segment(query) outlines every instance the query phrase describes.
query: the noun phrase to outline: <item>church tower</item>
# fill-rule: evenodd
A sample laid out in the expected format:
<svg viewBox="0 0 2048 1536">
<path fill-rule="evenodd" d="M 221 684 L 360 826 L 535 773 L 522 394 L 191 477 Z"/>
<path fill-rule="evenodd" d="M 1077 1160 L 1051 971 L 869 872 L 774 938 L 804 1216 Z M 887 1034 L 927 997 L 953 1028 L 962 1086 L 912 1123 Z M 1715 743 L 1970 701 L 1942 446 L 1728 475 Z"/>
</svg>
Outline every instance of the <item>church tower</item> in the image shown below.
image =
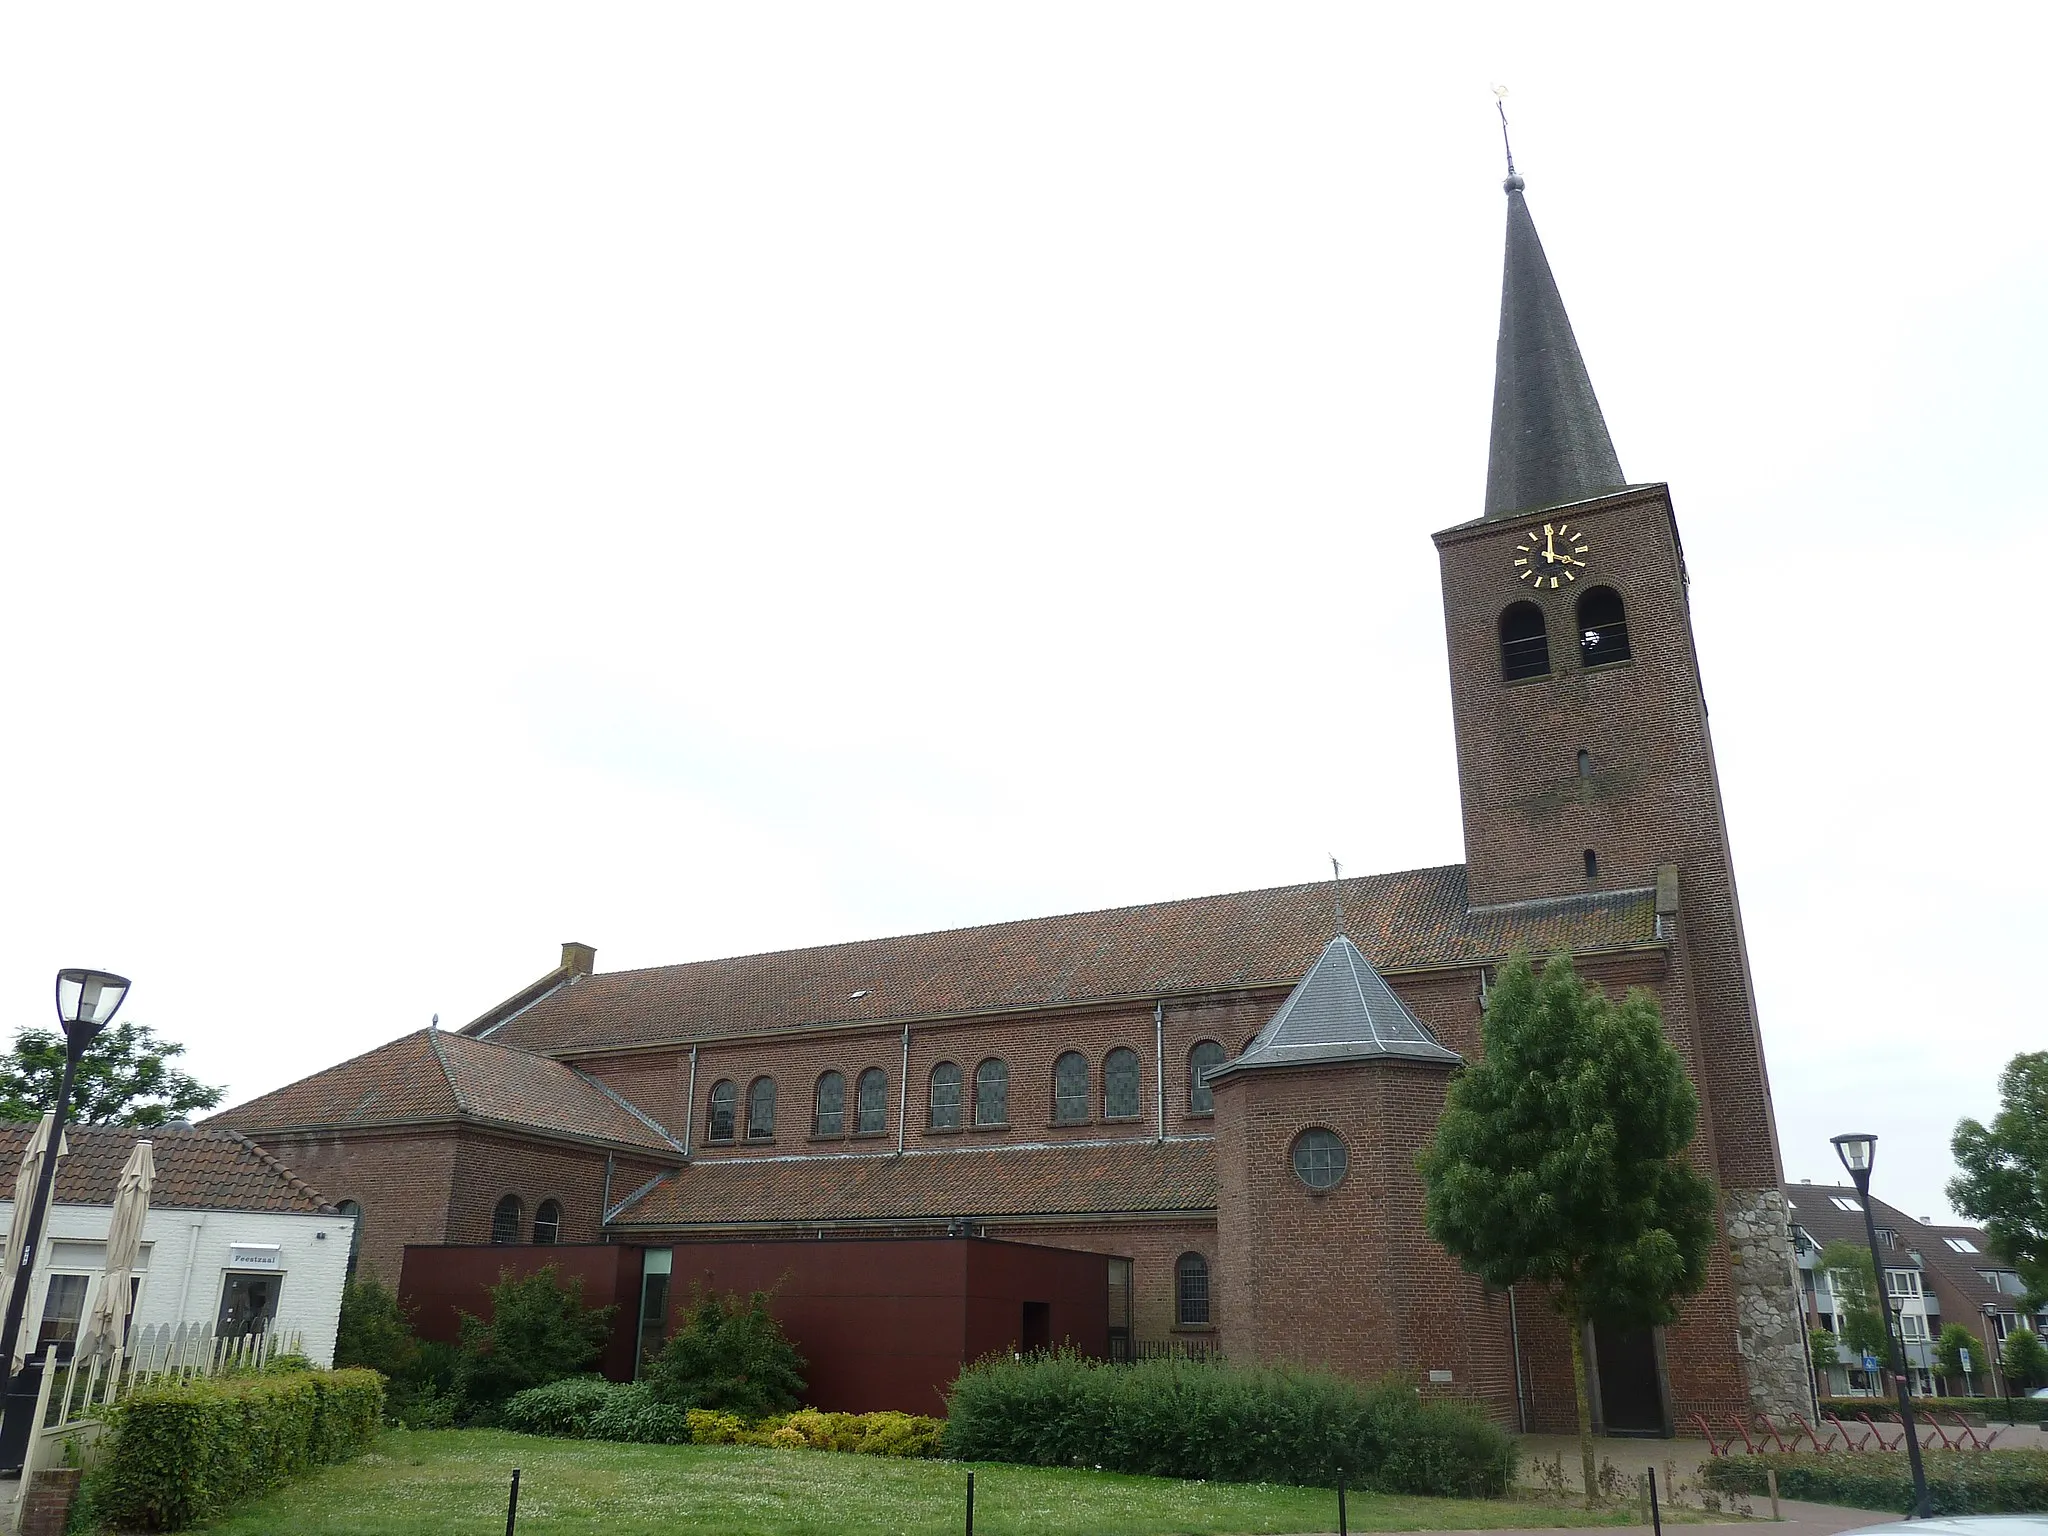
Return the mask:
<svg viewBox="0 0 2048 1536">
<path fill-rule="evenodd" d="M 1479 907 L 1655 889 L 1658 936 L 1669 944 L 1668 974 L 1659 987 L 1668 1033 L 1688 1064 L 1702 1102 L 1699 1156 L 1720 1183 L 1748 1391 L 1759 1408 L 1778 1412 L 1799 1398 L 1798 1318 L 1788 1295 L 1790 1254 L 1780 1160 L 1693 629 L 1683 551 L 1668 486 L 1626 481 L 1524 196 L 1524 181 L 1509 168 L 1506 246 L 1489 465 L 1483 516 L 1436 534 L 1443 583 L 1470 906 Z"/>
</svg>

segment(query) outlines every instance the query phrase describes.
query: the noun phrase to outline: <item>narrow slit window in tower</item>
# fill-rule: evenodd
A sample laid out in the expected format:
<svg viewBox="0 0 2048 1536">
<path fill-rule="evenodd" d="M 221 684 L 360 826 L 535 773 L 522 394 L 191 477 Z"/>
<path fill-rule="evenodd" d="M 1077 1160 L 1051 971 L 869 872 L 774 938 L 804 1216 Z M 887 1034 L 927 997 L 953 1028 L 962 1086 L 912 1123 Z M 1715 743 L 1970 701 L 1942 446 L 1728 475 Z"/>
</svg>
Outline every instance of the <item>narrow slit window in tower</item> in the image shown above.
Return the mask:
<svg viewBox="0 0 2048 1536">
<path fill-rule="evenodd" d="M 1587 879 L 1598 879 L 1598 860 L 1596 851 L 1591 848 L 1584 850 L 1584 874 Z"/>
<path fill-rule="evenodd" d="M 1581 748 L 1577 753 L 1576 759 L 1578 776 L 1582 779 L 1589 779 L 1592 775 L 1592 766 L 1589 752 Z"/>
</svg>

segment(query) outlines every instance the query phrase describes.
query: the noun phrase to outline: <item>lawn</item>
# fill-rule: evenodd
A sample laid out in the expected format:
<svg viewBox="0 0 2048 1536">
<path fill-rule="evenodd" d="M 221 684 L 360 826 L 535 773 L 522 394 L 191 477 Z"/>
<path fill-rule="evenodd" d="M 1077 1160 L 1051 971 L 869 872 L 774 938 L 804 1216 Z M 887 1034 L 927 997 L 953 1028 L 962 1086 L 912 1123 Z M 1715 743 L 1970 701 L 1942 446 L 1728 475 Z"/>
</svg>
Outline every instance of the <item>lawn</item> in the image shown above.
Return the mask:
<svg viewBox="0 0 2048 1536">
<path fill-rule="evenodd" d="M 491 1431 L 390 1432 L 364 1457 L 297 1483 L 206 1528 L 221 1536 L 496 1536 L 503 1531 L 510 1470 L 523 1470 L 518 1530 L 524 1536 L 889 1536 L 956 1536 L 964 1524 L 965 1466 L 818 1452 L 566 1441 Z M 1337 1523 L 1334 1492 L 1293 1487 L 1202 1483 L 990 1464 L 976 1467 L 976 1536 L 1195 1536 L 1332 1531 Z M 1473 1530 L 1527 1526 L 1625 1524 L 1637 1518 L 1633 1504 L 1599 1517 L 1557 1503 L 1411 1498 L 1352 1493 L 1348 1506 L 1351 1530 Z"/>
</svg>

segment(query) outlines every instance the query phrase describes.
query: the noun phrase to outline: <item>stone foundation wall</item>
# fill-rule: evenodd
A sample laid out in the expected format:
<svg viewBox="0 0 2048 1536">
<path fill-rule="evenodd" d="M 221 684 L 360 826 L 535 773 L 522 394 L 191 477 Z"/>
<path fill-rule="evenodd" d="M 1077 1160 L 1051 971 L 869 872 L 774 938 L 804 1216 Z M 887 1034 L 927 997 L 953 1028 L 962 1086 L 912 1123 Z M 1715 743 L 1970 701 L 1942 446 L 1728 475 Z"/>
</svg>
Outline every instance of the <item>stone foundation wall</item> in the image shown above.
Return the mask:
<svg viewBox="0 0 2048 1536">
<path fill-rule="evenodd" d="M 1812 1403 L 1805 1349 L 1805 1330 L 1794 1278 L 1795 1271 L 1786 1196 L 1779 1187 L 1746 1190 L 1724 1190 L 1724 1219 L 1729 1242 L 1733 1277 L 1738 1349 L 1754 1410 L 1780 1420 L 1794 1413 L 1811 1415 Z"/>
</svg>

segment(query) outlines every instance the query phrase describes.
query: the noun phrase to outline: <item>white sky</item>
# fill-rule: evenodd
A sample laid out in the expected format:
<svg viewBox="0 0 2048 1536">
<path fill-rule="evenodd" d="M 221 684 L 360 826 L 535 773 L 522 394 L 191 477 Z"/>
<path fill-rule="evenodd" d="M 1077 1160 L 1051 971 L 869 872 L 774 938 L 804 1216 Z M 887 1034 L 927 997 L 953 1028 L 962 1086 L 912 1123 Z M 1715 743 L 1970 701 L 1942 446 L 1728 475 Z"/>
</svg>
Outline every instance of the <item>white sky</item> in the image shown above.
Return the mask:
<svg viewBox="0 0 2048 1536">
<path fill-rule="evenodd" d="M 1879 1132 L 1878 1193 L 1938 1218 L 1953 1120 L 1992 1112 L 1999 1064 L 2048 1040 L 2037 973 L 2048 914 L 2041 804 L 2047 203 L 2041 195 L 2043 7 L 1457 7 L 1090 5 L 16 6 L 0 22 L 0 479 L 8 720 L 0 1018 L 44 1025 L 56 967 L 100 964 L 135 977 L 130 1016 L 190 1045 L 189 1066 L 244 1098 L 427 1022 L 461 1023 L 588 940 L 608 969 L 1265 885 L 1461 858 L 1433 531 L 1480 511 L 1504 213 L 1491 83 L 1509 83 L 1518 162 L 1627 473 L 1674 485 L 1790 1176 L 1834 1177 L 1831 1132 Z"/>
</svg>

